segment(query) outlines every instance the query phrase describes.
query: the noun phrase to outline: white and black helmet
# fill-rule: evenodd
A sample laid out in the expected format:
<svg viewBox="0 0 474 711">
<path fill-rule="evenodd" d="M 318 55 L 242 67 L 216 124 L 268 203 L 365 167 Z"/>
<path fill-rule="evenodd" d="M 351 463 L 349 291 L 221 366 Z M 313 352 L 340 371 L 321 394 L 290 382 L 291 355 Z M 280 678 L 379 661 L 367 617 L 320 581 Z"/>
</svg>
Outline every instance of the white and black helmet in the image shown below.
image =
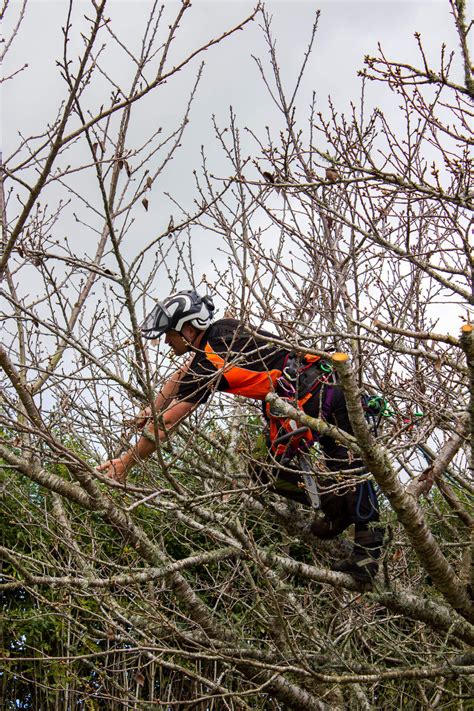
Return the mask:
<svg viewBox="0 0 474 711">
<path fill-rule="evenodd" d="M 194 290 L 184 290 L 171 295 L 162 302 L 158 302 L 154 309 L 146 318 L 141 328 L 142 336 L 147 339 L 156 339 L 169 330 L 181 331 L 184 325 L 188 323 L 199 330 L 205 330 L 211 324 L 215 308 L 212 299 L 209 295 L 201 296 Z"/>
</svg>

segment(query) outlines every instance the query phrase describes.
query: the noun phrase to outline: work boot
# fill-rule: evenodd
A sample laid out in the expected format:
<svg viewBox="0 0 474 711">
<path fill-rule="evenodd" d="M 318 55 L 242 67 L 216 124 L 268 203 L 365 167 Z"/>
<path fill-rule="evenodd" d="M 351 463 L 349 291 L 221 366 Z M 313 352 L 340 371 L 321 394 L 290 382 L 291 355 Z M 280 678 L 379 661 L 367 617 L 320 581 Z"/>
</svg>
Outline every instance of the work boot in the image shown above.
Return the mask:
<svg viewBox="0 0 474 711">
<path fill-rule="evenodd" d="M 378 562 L 371 557 L 366 555 L 362 559 L 353 553 L 351 556 L 336 563 L 331 566 L 332 571 L 348 573 L 358 582 L 367 583 L 372 581 L 375 577 L 378 571 Z"/>
<path fill-rule="evenodd" d="M 350 574 L 356 581 L 364 583 L 372 582 L 376 575 L 379 567 L 378 560 L 381 554 L 383 541 L 383 529 L 379 527 L 371 529 L 366 528 L 361 530 L 356 525 L 355 542 L 351 556 L 336 563 L 332 566 L 332 570 Z"/>
</svg>

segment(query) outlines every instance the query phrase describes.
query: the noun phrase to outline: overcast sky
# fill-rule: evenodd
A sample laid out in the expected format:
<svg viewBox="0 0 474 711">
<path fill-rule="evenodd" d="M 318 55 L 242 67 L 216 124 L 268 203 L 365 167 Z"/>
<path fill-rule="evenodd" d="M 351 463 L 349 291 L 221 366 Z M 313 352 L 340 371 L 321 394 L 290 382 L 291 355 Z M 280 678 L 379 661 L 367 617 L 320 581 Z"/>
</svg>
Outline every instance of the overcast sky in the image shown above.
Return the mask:
<svg viewBox="0 0 474 711">
<path fill-rule="evenodd" d="M 413 34 L 420 31 L 429 57 L 437 58 L 442 41 L 455 49 L 457 45 L 448 0 L 373 2 L 354 0 L 323 2 L 267 2 L 266 6 L 273 16 L 273 25 L 283 77 L 290 85 L 301 62 L 316 11 L 321 11 L 316 43 L 300 96 L 300 108 L 306 109 L 314 89 L 320 110 L 325 110 L 329 94 L 339 110 L 347 111 L 350 99 L 356 102 L 361 88 L 356 71 L 362 67 L 364 55 L 376 53 L 379 41 L 388 57 L 419 63 L 419 56 Z M 29 0 L 24 22 L 3 67 L 4 76 L 28 63 L 28 68 L 4 86 L 2 107 L 3 149 L 4 156 L 9 154 L 18 141 L 18 130 L 27 135 L 53 119 L 66 90 L 55 61 L 62 56 L 62 27 L 65 23 L 68 3 L 64 0 Z M 258 129 L 272 121 L 273 106 L 263 87 L 252 54 L 266 60 L 267 50 L 258 23 L 254 23 L 205 55 L 206 67 L 193 111 L 193 132 L 189 139 L 192 145 L 211 144 L 210 114 L 215 113 L 221 121 L 226 121 L 229 105 L 234 107 L 241 126 L 251 124 Z M 203 1 L 195 0 L 185 16 L 177 36 L 172 57 L 177 58 L 206 40 L 235 25 L 252 11 L 254 3 L 229 0 Z M 199 62 L 197 59 L 190 69 L 171 83 L 164 102 L 160 90 L 147 100 L 144 121 L 150 125 L 175 119 L 180 115 Z M 138 48 L 151 2 L 111 0 L 107 7 L 114 31 L 132 51 Z M 130 71 L 130 64 L 123 54 L 110 46 L 104 56 L 109 67 L 114 67 L 115 77 L 123 79 Z M 75 0 L 73 18 L 75 26 L 70 47 L 79 51 L 82 16 L 87 13 L 90 6 L 86 0 Z M 4 36 L 8 37 L 20 3 L 11 1 L 4 22 Z M 165 7 L 169 18 L 174 16 L 180 3 L 168 2 Z M 371 98 L 374 103 L 384 99 L 379 85 L 375 85 Z"/>
<path fill-rule="evenodd" d="M 267 62 L 269 52 L 257 21 L 218 46 L 210 49 L 165 86 L 159 88 L 134 109 L 128 144 L 131 150 L 161 125 L 164 133 L 175 126 L 183 114 L 201 59 L 205 59 L 206 65 L 180 152 L 152 188 L 148 213 L 138 206 L 128 248 L 131 255 L 148 240 L 165 229 L 174 208 L 163 193 L 171 192 L 179 204 L 190 206 L 196 196 L 192 171 L 199 166 L 200 145 L 205 145 L 211 171 L 217 175 L 229 175 L 229 166 L 225 164 L 213 133 L 211 118 L 213 113 L 222 127 L 228 123 L 229 106 L 233 106 L 239 127 L 249 126 L 261 137 L 267 125 L 278 128 L 279 120 L 275 108 L 263 85 L 252 54 Z M 329 94 L 338 111 L 348 111 L 351 100 L 357 103 L 361 82 L 357 75 L 366 54 L 375 55 L 379 42 L 389 58 L 420 64 L 414 31 L 421 33 L 427 55 L 437 68 L 441 43 L 458 50 L 448 0 L 393 2 L 347 0 L 339 2 L 268 2 L 266 6 L 273 16 L 273 28 L 283 79 L 291 89 L 309 39 L 316 11 L 321 11 L 315 46 L 297 102 L 301 120 L 305 120 L 313 90 L 316 94 L 317 109 L 325 113 Z M 63 33 L 68 5 L 65 1 L 30 0 L 23 23 L 4 64 L 3 71 L 5 77 L 27 63 L 29 67 L 3 85 L 2 104 L 3 155 L 6 159 L 19 145 L 20 137 L 39 133 L 55 118 L 66 91 L 55 61 L 62 56 Z M 185 15 L 171 53 L 172 63 L 184 57 L 190 51 L 238 23 L 253 11 L 254 3 L 225 0 L 210 2 L 195 0 Z M 134 52 L 139 46 L 151 3 L 114 0 L 108 4 L 106 14 L 116 35 Z M 109 41 L 102 56 L 103 63 L 114 80 L 126 84 L 133 68 L 125 52 L 116 48 Z M 78 229 L 66 210 L 55 228 L 59 237 L 72 236 L 81 250 L 92 253 L 95 236 Z M 79 32 L 85 27 L 84 15 L 91 14 L 89 1 L 75 0 L 73 7 L 73 28 L 69 48 L 71 57 L 76 59 L 82 46 Z M 397 121 L 395 105 L 387 90 L 379 84 L 368 83 L 368 105 L 387 109 Z M 92 113 L 109 100 L 110 90 L 99 78 L 86 95 Z M 77 176 L 79 188 L 101 207 L 93 176 Z M 4 36 L 8 38 L 18 15 L 20 3 L 11 1 L 4 22 Z M 165 3 L 164 33 L 181 3 Z M 202 269 L 212 254 L 207 248 L 198 258 Z M 62 196 L 52 187 L 45 197 L 53 202 Z M 245 150 L 254 150 L 246 133 L 241 132 Z M 10 220 L 15 210 L 14 200 L 8 210 Z M 73 149 L 70 155 L 73 161 L 80 159 Z M 152 171 L 158 161 L 156 157 L 149 165 Z M 459 59 L 456 71 L 461 74 Z"/>
</svg>

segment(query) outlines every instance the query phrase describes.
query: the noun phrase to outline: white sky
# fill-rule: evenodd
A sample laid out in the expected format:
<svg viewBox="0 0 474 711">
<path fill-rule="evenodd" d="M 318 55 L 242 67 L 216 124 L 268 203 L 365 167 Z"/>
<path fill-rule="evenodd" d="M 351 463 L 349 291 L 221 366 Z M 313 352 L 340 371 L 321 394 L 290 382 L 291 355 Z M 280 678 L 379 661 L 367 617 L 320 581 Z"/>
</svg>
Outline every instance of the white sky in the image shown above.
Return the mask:
<svg viewBox="0 0 474 711">
<path fill-rule="evenodd" d="M 252 55 L 259 56 L 266 64 L 268 52 L 258 21 L 219 45 L 211 48 L 166 85 L 158 88 L 134 109 L 128 145 L 132 150 L 159 126 L 172 128 L 182 115 L 202 57 L 206 65 L 180 152 L 156 182 L 149 194 L 150 207 L 147 213 L 137 204 L 127 247 L 130 256 L 167 227 L 171 213 L 177 211 L 163 193 L 170 192 L 180 204 L 190 207 L 196 196 L 192 169 L 199 169 L 201 144 L 205 146 L 211 172 L 224 176 L 230 173 L 213 133 L 211 115 L 215 114 L 221 127 L 227 125 L 230 105 L 236 113 L 244 150 L 255 150 L 243 128 L 248 125 L 262 138 L 267 125 L 278 132 L 279 118 L 271 100 L 264 88 Z M 273 16 L 273 27 L 282 74 L 290 93 L 308 41 L 316 10 L 320 8 L 321 13 L 315 46 L 297 102 L 302 124 L 306 119 L 312 92 L 316 92 L 318 110 L 326 113 L 329 94 L 338 111 L 348 111 L 351 99 L 357 104 L 361 83 L 357 75 L 366 54 L 375 55 L 379 41 L 388 57 L 420 64 L 414 31 L 421 32 L 426 52 L 436 69 L 442 42 L 457 50 L 458 44 L 447 0 L 424 2 L 361 2 L 348 0 L 328 2 L 270 2 L 265 5 Z M 69 3 L 63 1 L 30 0 L 23 23 L 4 64 L 3 73 L 5 77 L 27 63 L 29 67 L 3 85 L 2 102 L 2 144 L 4 160 L 17 148 L 21 136 L 40 133 L 55 117 L 67 91 L 55 61 L 62 56 L 63 28 Z M 172 51 L 172 61 L 184 57 L 189 51 L 234 25 L 251 13 L 255 3 L 226 0 L 207 2 L 197 0 L 185 14 Z M 114 0 L 108 4 L 106 12 L 114 31 L 131 51 L 138 48 L 151 3 Z M 66 210 L 55 227 L 58 237 L 69 236 L 81 251 L 92 253 L 95 238 L 78 227 Z M 116 80 L 126 84 L 132 68 L 124 52 L 108 44 L 102 56 L 103 64 Z M 84 13 L 90 15 L 90 2 L 75 0 L 73 7 L 73 29 L 69 48 L 71 58 L 76 59 L 82 46 L 80 36 Z M 391 112 L 393 120 L 397 120 L 393 97 L 379 83 L 369 83 L 367 88 L 368 108 L 379 105 Z M 92 112 L 109 99 L 110 89 L 99 80 L 88 91 L 88 104 Z M 100 209 L 100 198 L 92 176 L 77 176 L 79 189 Z M 20 7 L 20 2 L 10 2 L 4 22 L 3 35 L 8 38 Z M 198 268 L 204 269 L 215 249 L 207 243 L 197 253 Z M 180 3 L 167 2 L 165 28 L 175 15 Z M 53 185 L 43 197 L 50 204 L 62 196 Z M 12 200 L 9 207 L 9 220 L 19 205 Z M 68 157 L 79 162 L 81 157 L 74 148 Z M 155 158 L 150 163 L 150 172 L 160 162 Z M 458 58 L 455 72 L 460 76 L 462 69 Z"/>
<path fill-rule="evenodd" d="M 170 192 L 180 204 L 190 208 L 196 196 L 192 171 L 200 167 L 200 145 L 204 145 L 212 174 L 229 176 L 229 168 L 216 141 L 210 117 L 215 114 L 221 127 L 228 123 L 230 105 L 235 110 L 245 153 L 256 149 L 243 129 L 248 125 L 263 139 L 266 125 L 277 133 L 281 122 L 262 83 L 252 54 L 267 62 L 269 51 L 257 22 L 205 53 L 166 85 L 160 87 L 134 109 L 127 146 L 132 151 L 160 125 L 166 134 L 181 118 L 202 57 L 207 62 L 180 151 L 149 192 L 150 207 L 146 213 L 139 202 L 134 209 L 134 221 L 124 249 L 130 257 L 166 228 L 171 214 L 176 212 L 164 192 Z M 282 74 L 290 94 L 309 39 L 316 9 L 322 10 L 314 49 L 296 105 L 303 123 L 306 119 L 313 90 L 317 99 L 317 110 L 327 115 L 329 94 L 338 112 L 348 112 L 351 100 L 357 104 L 362 82 L 357 76 L 365 55 L 376 55 L 379 41 L 389 59 L 421 64 L 413 32 L 421 32 L 426 54 L 437 69 L 442 42 L 459 53 L 448 0 L 380 2 L 345 1 L 337 2 L 267 2 L 266 6 L 273 16 L 273 27 Z M 17 149 L 23 136 L 41 133 L 55 118 L 67 91 L 56 62 L 62 55 L 63 31 L 68 5 L 65 1 L 29 0 L 24 21 L 2 68 L 5 77 L 27 63 L 29 67 L 2 85 L 2 149 L 5 160 Z M 195 0 L 185 15 L 171 54 L 176 61 L 198 46 L 231 27 L 251 13 L 255 3 L 226 0 L 211 2 Z M 138 48 L 151 2 L 110 1 L 105 15 L 110 16 L 113 30 L 131 51 Z M 53 229 L 59 240 L 68 236 L 77 254 L 94 254 L 96 235 L 75 223 L 71 209 L 64 212 Z M 126 86 L 133 69 L 124 52 L 109 44 L 101 58 L 111 75 Z M 397 121 L 396 102 L 380 84 L 369 83 L 367 89 L 368 110 L 377 105 L 388 111 L 393 123 Z M 89 13 L 90 2 L 74 0 L 70 55 L 76 61 L 82 46 L 80 35 L 84 13 Z M 209 273 L 209 260 L 217 256 L 216 246 L 207 236 L 205 242 L 195 245 L 196 271 Z M 76 187 L 100 209 L 101 203 L 92 171 L 74 177 Z M 110 98 L 110 89 L 100 80 L 88 90 L 88 105 L 93 112 Z M 3 27 L 4 37 L 9 37 L 21 4 L 10 0 Z M 32 296 L 37 288 L 33 267 L 27 280 L 28 267 L 22 273 L 21 291 Z M 54 184 L 40 199 L 52 208 L 59 199 L 69 197 Z M 77 145 L 60 160 L 60 165 L 82 163 L 81 147 Z M 165 29 L 176 13 L 179 3 L 167 2 Z M 9 203 L 8 216 L 11 221 L 20 206 L 14 195 Z M 158 284 L 149 299 L 169 293 L 166 285 Z M 457 54 L 454 75 L 462 79 L 462 67 Z M 82 218 L 93 222 L 94 216 L 84 207 Z M 159 162 L 157 156 L 150 161 L 151 173 Z M 460 323 L 451 319 L 456 334 Z"/>
<path fill-rule="evenodd" d="M 330 94 L 338 110 L 347 110 L 351 99 L 358 101 L 360 82 L 356 71 L 362 67 L 364 54 L 374 54 L 380 41 L 388 57 L 419 63 L 419 57 L 413 33 L 420 30 L 428 56 L 437 60 L 442 41 L 457 49 L 457 40 L 451 19 L 448 0 L 382 2 L 337 1 L 327 2 L 270 2 L 265 5 L 273 16 L 273 24 L 283 77 L 290 85 L 302 59 L 315 11 L 320 8 L 321 14 L 315 47 L 300 97 L 300 107 L 305 110 L 314 89 L 320 110 L 325 111 Z M 24 22 L 3 67 L 4 77 L 27 62 L 29 68 L 4 85 L 2 99 L 3 154 L 7 156 L 18 141 L 18 129 L 26 135 L 53 119 L 66 90 L 55 61 L 62 55 L 62 27 L 65 22 L 68 3 L 64 0 L 29 0 Z M 261 32 L 256 22 L 205 54 L 206 68 L 193 113 L 192 140 L 187 148 L 195 160 L 194 146 L 213 143 L 209 118 L 213 112 L 224 122 L 230 105 L 234 107 L 241 126 L 250 124 L 258 130 L 272 121 L 274 110 L 271 102 L 265 94 L 252 54 L 266 60 L 267 50 Z M 183 56 L 188 50 L 237 23 L 251 12 L 254 3 L 229 0 L 198 1 L 186 12 L 175 43 L 174 57 Z M 146 103 L 145 127 L 179 117 L 198 64 L 198 60 L 162 92 L 160 88 Z M 151 2 L 113 0 L 107 7 L 106 15 L 111 17 L 113 30 L 131 50 L 138 46 Z M 123 80 L 130 73 L 130 63 L 124 60 L 124 55 L 109 47 L 105 56 L 116 77 Z M 89 3 L 84 0 L 75 0 L 73 19 L 76 29 L 73 38 L 78 51 L 80 46 L 77 29 L 84 13 L 88 13 Z M 5 16 L 3 32 L 8 37 L 20 3 L 11 1 Z M 166 2 L 166 12 L 172 17 L 180 3 Z M 373 103 L 382 98 L 379 84 L 375 85 Z M 95 96 L 98 101 L 106 101 L 108 97 Z"/>
</svg>

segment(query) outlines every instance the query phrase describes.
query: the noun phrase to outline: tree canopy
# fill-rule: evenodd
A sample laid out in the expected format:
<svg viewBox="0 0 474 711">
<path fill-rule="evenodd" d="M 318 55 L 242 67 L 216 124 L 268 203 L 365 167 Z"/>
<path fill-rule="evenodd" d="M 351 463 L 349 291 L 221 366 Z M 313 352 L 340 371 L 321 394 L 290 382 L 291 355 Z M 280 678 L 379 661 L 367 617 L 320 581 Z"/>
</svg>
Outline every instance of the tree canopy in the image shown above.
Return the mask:
<svg viewBox="0 0 474 711">
<path fill-rule="evenodd" d="M 2 224 L 0 473 L 2 484 L 1 598 L 3 622 L 0 683 L 3 709 L 102 708 L 288 709 L 467 708 L 474 665 L 473 498 L 474 377 L 471 125 L 474 81 L 469 45 L 470 22 L 464 0 L 449 2 L 459 45 L 441 47 L 435 64 L 417 33 L 418 64 L 387 56 L 383 50 L 364 59 L 350 111 L 300 101 L 300 89 L 318 39 L 318 12 L 295 77 L 284 77 L 269 8 L 260 5 L 221 35 L 189 47 L 180 38 L 192 28 L 191 2 L 150 7 L 139 44 L 132 47 L 115 29 L 112 7 L 104 0 L 66 6 L 56 67 L 63 83 L 55 117 L 27 136 L 21 134 L 2 161 L 0 194 Z M 248 471 L 257 458 L 262 421 L 260 403 L 217 393 L 121 484 L 106 478 L 94 467 L 125 449 L 138 435 L 133 418 L 176 367 L 168 353 L 141 340 L 140 323 L 157 298 L 190 285 L 213 295 L 221 311 L 254 328 L 265 327 L 280 346 L 321 355 L 333 363 L 346 396 L 354 437 L 346 440 L 380 493 L 386 535 L 382 569 L 373 585 L 363 585 L 329 566 L 348 549 L 350 536 L 328 543 L 311 535 L 311 510 L 278 497 L 253 482 Z M 238 106 L 230 109 L 226 125 L 213 116 L 213 150 L 202 149 L 200 164 L 188 166 L 195 184 L 191 202 L 165 185 L 186 134 L 201 143 L 191 112 L 203 70 L 200 61 L 219 62 L 219 51 L 232 38 L 243 43 L 249 28 L 259 25 L 268 54 L 255 59 L 262 91 L 271 95 L 275 114 L 267 121 L 240 126 Z M 166 195 L 173 212 L 166 229 L 142 236 L 139 215 L 162 211 Z M 2 52 L 11 54 L 29 6 L 7 3 L 4 12 L 16 14 Z M 167 90 L 184 76 L 191 79 L 181 115 L 166 106 Z M 164 130 L 159 116 L 142 120 L 155 94 L 172 120 Z M 383 403 L 378 415 L 368 419 L 360 401 L 363 393 Z M 19 63 L 3 81 L 19 82 L 24 70 Z M 116 76 L 114 61 L 119 54 L 128 69 Z M 335 361 L 333 352 L 348 354 L 348 360 Z M 314 467 L 325 468 L 316 450 Z M 379 106 L 371 105 L 376 85 Z"/>
</svg>

